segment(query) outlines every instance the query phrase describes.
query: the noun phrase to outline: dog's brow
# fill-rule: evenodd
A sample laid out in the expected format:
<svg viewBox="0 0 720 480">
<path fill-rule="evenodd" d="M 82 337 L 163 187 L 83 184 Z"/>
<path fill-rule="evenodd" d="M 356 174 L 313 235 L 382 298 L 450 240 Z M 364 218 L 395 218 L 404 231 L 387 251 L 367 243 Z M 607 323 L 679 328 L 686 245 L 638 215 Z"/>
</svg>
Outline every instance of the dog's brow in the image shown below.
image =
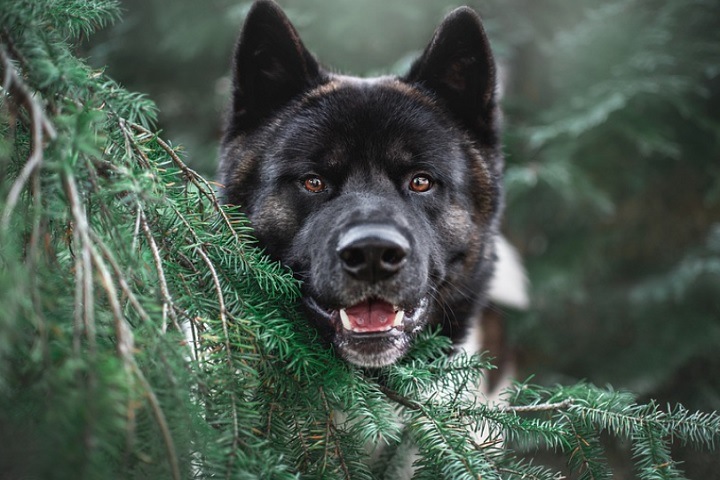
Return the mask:
<svg viewBox="0 0 720 480">
<path fill-rule="evenodd" d="M 389 146 L 388 151 L 389 156 L 394 160 L 398 161 L 404 164 L 411 164 L 414 157 L 413 152 L 406 146 L 404 142 L 400 140 L 396 140 Z"/>
</svg>

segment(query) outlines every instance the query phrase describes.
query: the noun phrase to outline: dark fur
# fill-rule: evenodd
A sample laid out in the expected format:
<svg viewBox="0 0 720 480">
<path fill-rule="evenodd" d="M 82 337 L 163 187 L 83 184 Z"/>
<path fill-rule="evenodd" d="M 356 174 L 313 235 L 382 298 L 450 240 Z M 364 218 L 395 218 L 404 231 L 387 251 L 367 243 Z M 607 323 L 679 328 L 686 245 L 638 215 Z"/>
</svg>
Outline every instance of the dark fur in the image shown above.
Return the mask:
<svg viewBox="0 0 720 480">
<path fill-rule="evenodd" d="M 428 325 L 439 325 L 456 343 L 464 337 L 470 322 L 479 321 L 495 259 L 494 247 L 502 201 L 501 180 L 502 164 L 494 61 L 478 15 L 468 8 L 457 9 L 445 18 L 422 55 L 405 76 L 364 79 L 336 75 L 324 70 L 304 47 L 295 29 L 274 2 L 258 1 L 250 11 L 235 52 L 233 98 L 221 150 L 220 178 L 224 202 L 241 206 L 251 220 L 260 243 L 272 257 L 289 266 L 302 281 L 308 317 L 347 361 L 366 366 L 380 366 L 394 362 L 407 351 L 417 333 Z M 357 278 L 338 257 L 339 245 L 353 228 L 361 232 L 366 226 L 388 230 L 407 244 L 407 255 L 389 278 Z M 337 310 L 370 299 L 381 299 L 408 312 L 402 327 L 383 334 L 356 334 L 342 329 Z M 434 179 L 432 190 L 418 194 L 407 187 L 418 172 Z M 309 174 L 324 179 L 327 189 L 315 194 L 302 187 Z"/>
</svg>

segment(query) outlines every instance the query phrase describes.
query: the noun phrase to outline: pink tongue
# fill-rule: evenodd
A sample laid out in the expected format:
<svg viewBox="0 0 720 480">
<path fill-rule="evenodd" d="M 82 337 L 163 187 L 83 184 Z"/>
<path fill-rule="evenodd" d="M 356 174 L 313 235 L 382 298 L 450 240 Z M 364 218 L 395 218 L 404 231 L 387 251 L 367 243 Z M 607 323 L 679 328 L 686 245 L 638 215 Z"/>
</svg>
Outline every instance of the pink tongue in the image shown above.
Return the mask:
<svg viewBox="0 0 720 480">
<path fill-rule="evenodd" d="M 380 301 L 367 301 L 348 308 L 347 307 L 346 312 L 354 331 L 359 332 L 377 332 L 387 330 L 393 321 L 396 313 L 392 305 L 386 302 Z"/>
</svg>

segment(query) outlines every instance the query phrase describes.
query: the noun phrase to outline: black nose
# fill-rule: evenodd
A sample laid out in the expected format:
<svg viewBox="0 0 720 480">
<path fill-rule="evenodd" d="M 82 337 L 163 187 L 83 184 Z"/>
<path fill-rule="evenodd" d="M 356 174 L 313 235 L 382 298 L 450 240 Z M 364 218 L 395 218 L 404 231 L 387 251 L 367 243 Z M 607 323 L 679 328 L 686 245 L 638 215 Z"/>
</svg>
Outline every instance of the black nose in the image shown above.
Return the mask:
<svg viewBox="0 0 720 480">
<path fill-rule="evenodd" d="M 371 282 L 376 282 L 390 277 L 400 270 L 410 252 L 410 244 L 407 238 L 399 231 L 395 227 L 382 225 L 359 225 L 351 228 L 341 235 L 338 243 L 337 252 L 344 270 L 353 277 L 360 280 Z"/>
</svg>

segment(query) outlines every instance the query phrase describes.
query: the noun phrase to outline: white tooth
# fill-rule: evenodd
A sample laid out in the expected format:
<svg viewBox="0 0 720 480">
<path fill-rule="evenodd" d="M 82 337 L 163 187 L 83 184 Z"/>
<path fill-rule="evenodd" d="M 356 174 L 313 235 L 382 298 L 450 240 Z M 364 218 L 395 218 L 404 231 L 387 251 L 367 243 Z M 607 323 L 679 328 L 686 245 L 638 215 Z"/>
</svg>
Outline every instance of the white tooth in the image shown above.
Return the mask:
<svg viewBox="0 0 720 480">
<path fill-rule="evenodd" d="M 348 330 L 352 330 L 352 325 L 347 314 L 345 309 L 340 309 L 340 317 L 344 328 Z"/>
<path fill-rule="evenodd" d="M 396 314 L 395 318 L 392 324 L 393 328 L 401 325 L 404 317 L 404 310 L 399 310 Z"/>
</svg>

